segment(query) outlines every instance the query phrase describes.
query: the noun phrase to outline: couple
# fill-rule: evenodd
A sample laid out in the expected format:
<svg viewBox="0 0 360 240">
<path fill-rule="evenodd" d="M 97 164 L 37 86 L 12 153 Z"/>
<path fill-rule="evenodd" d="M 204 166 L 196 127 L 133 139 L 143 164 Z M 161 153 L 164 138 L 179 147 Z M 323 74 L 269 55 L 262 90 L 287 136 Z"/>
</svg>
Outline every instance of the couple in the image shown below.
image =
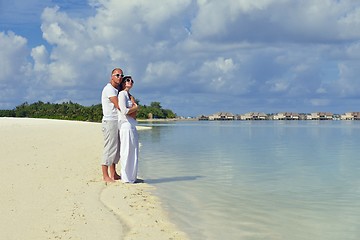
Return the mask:
<svg viewBox="0 0 360 240">
<path fill-rule="evenodd" d="M 111 71 L 111 80 L 104 88 L 102 92 L 102 109 L 103 113 L 102 124 L 102 129 L 104 137 L 104 149 L 102 163 L 103 180 L 106 182 L 113 182 L 120 179 L 126 183 L 133 183 L 137 180 L 138 160 L 138 153 L 139 149 L 138 134 L 136 128 L 136 114 L 138 110 L 138 106 L 135 101 L 134 97 L 129 92 L 134 83 L 130 76 L 124 77 L 122 69 L 116 68 Z M 116 164 L 120 161 L 121 167 L 121 176 L 118 175 L 116 171 Z"/>
</svg>

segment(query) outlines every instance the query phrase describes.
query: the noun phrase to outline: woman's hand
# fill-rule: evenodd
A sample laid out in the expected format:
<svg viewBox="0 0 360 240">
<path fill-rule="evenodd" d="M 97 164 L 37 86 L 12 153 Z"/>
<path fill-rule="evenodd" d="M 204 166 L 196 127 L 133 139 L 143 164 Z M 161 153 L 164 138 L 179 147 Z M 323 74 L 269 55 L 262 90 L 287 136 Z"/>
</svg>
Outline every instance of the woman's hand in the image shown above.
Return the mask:
<svg viewBox="0 0 360 240">
<path fill-rule="evenodd" d="M 136 119 L 137 113 L 139 108 L 137 104 L 134 102 L 133 101 L 133 106 L 131 107 L 129 112 L 128 115 L 129 116 L 135 119 Z"/>
</svg>

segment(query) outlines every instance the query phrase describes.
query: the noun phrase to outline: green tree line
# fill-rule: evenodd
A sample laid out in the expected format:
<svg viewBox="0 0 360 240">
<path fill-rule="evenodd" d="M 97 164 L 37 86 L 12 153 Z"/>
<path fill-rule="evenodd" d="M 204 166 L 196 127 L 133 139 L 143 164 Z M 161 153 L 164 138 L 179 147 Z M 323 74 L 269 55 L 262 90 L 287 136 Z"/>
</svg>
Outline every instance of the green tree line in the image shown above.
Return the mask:
<svg viewBox="0 0 360 240">
<path fill-rule="evenodd" d="M 90 106 L 83 106 L 79 104 L 70 101 L 61 103 L 52 103 L 39 101 L 31 104 L 25 102 L 11 110 L 0 110 L 0 117 L 17 117 L 40 118 L 54 119 L 73 120 L 84 121 L 97 122 L 101 122 L 102 116 L 102 108 L 101 104 L 94 105 Z M 144 105 L 140 105 L 138 99 L 136 101 L 140 107 L 138 112 L 137 119 L 147 119 L 152 118 L 161 119 L 174 118 L 177 116 L 171 110 L 167 109 L 163 109 L 159 102 L 153 102 L 148 106 Z"/>
</svg>

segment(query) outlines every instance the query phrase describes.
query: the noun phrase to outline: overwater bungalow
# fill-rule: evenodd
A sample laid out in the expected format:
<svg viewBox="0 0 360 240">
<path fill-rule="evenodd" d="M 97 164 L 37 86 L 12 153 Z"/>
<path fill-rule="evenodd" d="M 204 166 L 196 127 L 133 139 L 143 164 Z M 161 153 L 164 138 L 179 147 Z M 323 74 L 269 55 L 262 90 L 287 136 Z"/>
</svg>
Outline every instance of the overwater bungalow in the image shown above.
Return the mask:
<svg viewBox="0 0 360 240">
<path fill-rule="evenodd" d="M 333 113 L 327 112 L 315 112 L 307 115 L 307 120 L 333 120 Z"/>
<path fill-rule="evenodd" d="M 341 120 L 360 120 L 360 112 L 347 112 L 343 114 L 340 117 Z"/>
<path fill-rule="evenodd" d="M 300 119 L 300 115 L 299 113 L 287 112 L 280 112 L 282 113 L 278 113 L 273 116 L 273 119 L 276 120 L 300 120 L 301 118 Z"/>
<path fill-rule="evenodd" d="M 235 115 L 231 113 L 224 112 L 220 112 L 209 116 L 209 120 L 235 120 Z"/>
<path fill-rule="evenodd" d="M 268 120 L 269 118 L 267 114 L 260 112 L 251 112 L 241 115 L 240 116 L 240 120 Z M 239 117 L 238 118 L 239 120 Z"/>
</svg>

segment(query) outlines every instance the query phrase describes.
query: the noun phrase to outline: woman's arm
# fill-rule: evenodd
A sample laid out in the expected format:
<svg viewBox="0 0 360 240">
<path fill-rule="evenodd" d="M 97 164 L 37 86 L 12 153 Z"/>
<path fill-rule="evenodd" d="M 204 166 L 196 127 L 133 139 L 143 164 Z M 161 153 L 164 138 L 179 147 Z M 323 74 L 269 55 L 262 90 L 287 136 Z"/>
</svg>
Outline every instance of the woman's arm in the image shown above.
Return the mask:
<svg viewBox="0 0 360 240">
<path fill-rule="evenodd" d="M 137 114 L 138 110 L 138 108 L 136 111 L 128 114 L 129 116 L 135 119 L 136 119 Z M 132 96 L 130 96 L 131 101 L 134 107 L 134 105 L 137 105 L 135 101 L 135 98 Z"/>
<path fill-rule="evenodd" d="M 124 115 L 129 115 L 135 112 L 136 113 L 138 109 L 138 106 L 135 102 L 131 108 L 127 108 L 126 105 L 127 99 L 126 92 L 120 92 L 118 96 L 118 102 L 120 110 Z"/>
<path fill-rule="evenodd" d="M 138 110 L 138 105 L 135 103 L 134 102 L 131 108 L 128 108 L 128 112 L 127 115 L 135 113 L 135 115 Z"/>
<path fill-rule="evenodd" d="M 119 109 L 121 112 L 122 113 L 125 115 L 128 113 L 128 108 L 126 106 L 126 95 L 125 97 L 124 92 L 119 92 L 118 97 L 118 101 Z"/>
</svg>

